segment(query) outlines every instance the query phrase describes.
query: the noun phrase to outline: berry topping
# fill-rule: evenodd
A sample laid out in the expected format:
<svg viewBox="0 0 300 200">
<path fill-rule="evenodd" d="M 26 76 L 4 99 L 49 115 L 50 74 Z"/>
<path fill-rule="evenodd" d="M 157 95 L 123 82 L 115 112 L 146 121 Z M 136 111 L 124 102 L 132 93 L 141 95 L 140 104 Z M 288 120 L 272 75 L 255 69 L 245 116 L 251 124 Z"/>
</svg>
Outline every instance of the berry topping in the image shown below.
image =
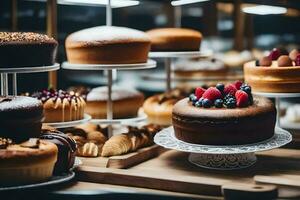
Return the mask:
<svg viewBox="0 0 300 200">
<path fill-rule="evenodd" d="M 300 51 L 297 49 L 293 49 L 295 50 L 292 50 L 289 54 L 290 59 L 294 61 L 296 61 L 297 55 L 300 54 Z"/>
<path fill-rule="evenodd" d="M 262 57 L 259 61 L 259 65 L 262 66 L 267 67 L 272 65 L 272 60 L 267 56 Z"/>
<path fill-rule="evenodd" d="M 300 53 L 299 53 L 296 58 L 295 63 L 296 66 L 300 66 Z"/>
<path fill-rule="evenodd" d="M 222 94 L 221 93 L 218 89 L 214 87 L 211 87 L 209 88 L 204 92 L 203 97 L 205 99 L 207 99 L 213 102 L 217 99 L 222 98 Z"/>
<path fill-rule="evenodd" d="M 236 106 L 236 101 L 235 96 L 234 96 L 230 94 L 229 94 L 225 96 L 224 101 L 224 105 L 228 108 L 235 108 Z"/>
<path fill-rule="evenodd" d="M 190 94 L 189 99 L 191 102 L 196 102 L 198 99 L 195 94 Z"/>
<path fill-rule="evenodd" d="M 235 93 L 237 90 L 234 84 L 230 84 L 226 86 L 224 90 L 225 95 L 229 94 L 234 95 L 235 95 Z"/>
<path fill-rule="evenodd" d="M 242 81 L 236 81 L 234 84 L 237 90 L 239 90 L 243 83 Z"/>
<path fill-rule="evenodd" d="M 224 84 L 220 83 L 219 82 L 216 86 L 217 89 L 221 92 L 223 92 L 225 87 Z"/>
<path fill-rule="evenodd" d="M 204 93 L 205 91 L 205 89 L 201 87 L 197 87 L 195 90 L 195 94 L 198 99 L 200 99 Z"/>
<path fill-rule="evenodd" d="M 277 60 L 281 54 L 279 50 L 280 49 L 275 48 L 270 52 L 269 57 L 271 60 Z"/>
<path fill-rule="evenodd" d="M 255 66 L 260 66 L 259 60 L 256 60 L 255 62 Z"/>
<path fill-rule="evenodd" d="M 247 85 L 249 84 L 244 83 L 240 88 L 240 90 L 244 91 L 245 92 L 249 95 L 251 95 L 251 86 Z"/>
<path fill-rule="evenodd" d="M 196 103 L 195 101 L 195 107 L 202 107 L 202 102 L 201 101 L 197 101 Z"/>
<path fill-rule="evenodd" d="M 214 103 L 215 107 L 218 108 L 222 108 L 223 106 L 223 100 L 221 99 L 216 99 Z"/>
<path fill-rule="evenodd" d="M 212 105 L 211 101 L 208 99 L 204 99 L 202 103 L 203 107 L 206 108 L 210 108 Z"/>
<path fill-rule="evenodd" d="M 236 100 L 237 102 L 237 106 L 240 107 L 244 107 L 248 106 L 249 102 L 248 94 L 245 92 L 241 90 L 238 90 L 235 95 Z"/>
<path fill-rule="evenodd" d="M 278 67 L 280 67 L 293 66 L 292 60 L 288 57 L 290 56 L 285 55 L 283 55 L 279 57 L 277 63 L 278 61 Z"/>
</svg>

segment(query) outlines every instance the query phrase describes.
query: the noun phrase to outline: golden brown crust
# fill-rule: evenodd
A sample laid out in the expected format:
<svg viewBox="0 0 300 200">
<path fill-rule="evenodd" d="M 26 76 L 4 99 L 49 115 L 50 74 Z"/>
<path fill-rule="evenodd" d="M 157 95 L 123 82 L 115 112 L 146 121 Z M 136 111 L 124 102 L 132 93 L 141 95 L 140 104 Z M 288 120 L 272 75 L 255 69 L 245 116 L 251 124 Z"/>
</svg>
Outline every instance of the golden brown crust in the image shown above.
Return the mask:
<svg viewBox="0 0 300 200">
<path fill-rule="evenodd" d="M 40 140 L 39 148 L 28 148 L 22 147 L 19 145 L 11 145 L 9 146 L 5 149 L 0 149 L 0 160 L 1 164 L 0 168 L 13 167 L 21 166 L 25 166 L 28 164 L 32 164 L 42 162 L 56 158 L 58 151 L 57 146 L 53 143 L 42 140 Z"/>
<path fill-rule="evenodd" d="M 256 66 L 254 61 L 244 64 L 244 73 L 245 81 L 250 84 L 254 92 L 268 92 L 285 93 L 300 92 L 300 66 L 282 67 L 277 67 L 277 62 L 273 62 L 272 66 L 267 67 L 261 66 Z"/>
<path fill-rule="evenodd" d="M 179 28 L 160 28 L 158 29 L 154 29 L 146 32 L 149 36 L 151 40 L 151 50 L 154 51 L 195 51 L 199 50 L 202 38 L 202 34 L 196 30 Z"/>
</svg>

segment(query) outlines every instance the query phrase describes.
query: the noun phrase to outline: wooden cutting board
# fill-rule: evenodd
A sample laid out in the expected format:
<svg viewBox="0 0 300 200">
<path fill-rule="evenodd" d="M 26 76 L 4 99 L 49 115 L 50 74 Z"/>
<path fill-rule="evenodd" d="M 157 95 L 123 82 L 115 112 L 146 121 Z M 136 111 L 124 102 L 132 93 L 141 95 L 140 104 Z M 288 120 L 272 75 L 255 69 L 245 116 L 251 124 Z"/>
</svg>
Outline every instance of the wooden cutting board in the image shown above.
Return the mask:
<svg viewBox="0 0 300 200">
<path fill-rule="evenodd" d="M 79 157 L 79 159 L 84 163 L 81 165 L 86 166 L 94 167 L 111 168 L 122 169 L 130 167 L 145 161 L 157 156 L 165 150 L 164 148 L 157 145 L 151 145 L 153 146 L 143 148 L 138 150 L 138 151 L 119 156 L 105 157 L 87 158 L 89 157 Z"/>
<path fill-rule="evenodd" d="M 100 183 L 112 184 L 164 190 L 169 191 L 193 194 L 216 196 L 221 196 L 224 191 L 230 191 L 247 191 L 257 194 L 269 191 L 268 195 L 275 195 L 275 189 L 268 186 L 257 186 L 255 178 L 257 175 L 271 177 L 280 174 L 287 174 L 300 176 L 300 150 L 279 149 L 258 153 L 258 162 L 250 168 L 232 171 L 220 171 L 203 169 L 195 166 L 187 161 L 188 153 L 173 151 L 175 150 L 168 151 L 157 157 L 125 170 L 126 169 L 115 169 L 99 168 L 83 166 L 78 169 L 78 176 L 79 180 Z M 266 180 L 262 183 L 268 183 Z M 276 184 L 276 182 L 270 182 Z"/>
</svg>

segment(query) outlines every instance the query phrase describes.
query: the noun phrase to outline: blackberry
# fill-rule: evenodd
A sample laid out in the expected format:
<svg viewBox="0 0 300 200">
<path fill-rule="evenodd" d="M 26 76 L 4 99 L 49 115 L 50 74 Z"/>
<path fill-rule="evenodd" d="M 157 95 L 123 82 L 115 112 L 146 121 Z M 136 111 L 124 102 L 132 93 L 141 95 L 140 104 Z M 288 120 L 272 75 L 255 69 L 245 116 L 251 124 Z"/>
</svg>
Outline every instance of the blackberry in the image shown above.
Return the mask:
<svg viewBox="0 0 300 200">
<path fill-rule="evenodd" d="M 233 95 L 229 94 L 225 96 L 224 101 L 224 105 L 228 108 L 235 108 L 236 106 L 236 99 Z"/>
<path fill-rule="evenodd" d="M 223 100 L 221 99 L 216 99 L 214 103 L 215 107 L 218 108 L 222 108 L 223 106 Z"/>
</svg>

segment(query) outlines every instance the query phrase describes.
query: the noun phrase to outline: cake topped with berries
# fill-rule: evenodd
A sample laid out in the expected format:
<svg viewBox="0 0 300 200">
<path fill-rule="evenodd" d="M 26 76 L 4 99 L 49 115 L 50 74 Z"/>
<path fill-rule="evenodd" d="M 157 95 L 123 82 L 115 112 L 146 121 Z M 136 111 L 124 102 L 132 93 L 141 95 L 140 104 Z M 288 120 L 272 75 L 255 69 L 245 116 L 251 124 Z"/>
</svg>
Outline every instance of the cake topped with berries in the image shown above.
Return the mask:
<svg viewBox="0 0 300 200">
<path fill-rule="evenodd" d="M 249 62 L 244 65 L 244 71 L 245 81 L 252 85 L 253 91 L 258 92 L 284 93 L 291 93 L 300 92 L 300 52 L 297 48 L 289 52 L 281 49 L 274 48 L 269 54 L 270 55 L 265 56 L 258 60 Z"/>
<path fill-rule="evenodd" d="M 207 145 L 236 145 L 256 143 L 271 138 L 274 134 L 274 130 L 276 119 L 276 109 L 271 101 L 263 97 L 252 95 L 251 90 L 252 90 L 251 86 L 240 81 L 236 81 L 235 83 L 225 85 L 220 83 L 213 87 L 206 89 L 200 87 L 195 89 L 195 92 L 188 97 L 176 103 L 173 108 L 172 115 L 172 120 L 176 137 L 180 140 L 191 143 Z"/>
</svg>

